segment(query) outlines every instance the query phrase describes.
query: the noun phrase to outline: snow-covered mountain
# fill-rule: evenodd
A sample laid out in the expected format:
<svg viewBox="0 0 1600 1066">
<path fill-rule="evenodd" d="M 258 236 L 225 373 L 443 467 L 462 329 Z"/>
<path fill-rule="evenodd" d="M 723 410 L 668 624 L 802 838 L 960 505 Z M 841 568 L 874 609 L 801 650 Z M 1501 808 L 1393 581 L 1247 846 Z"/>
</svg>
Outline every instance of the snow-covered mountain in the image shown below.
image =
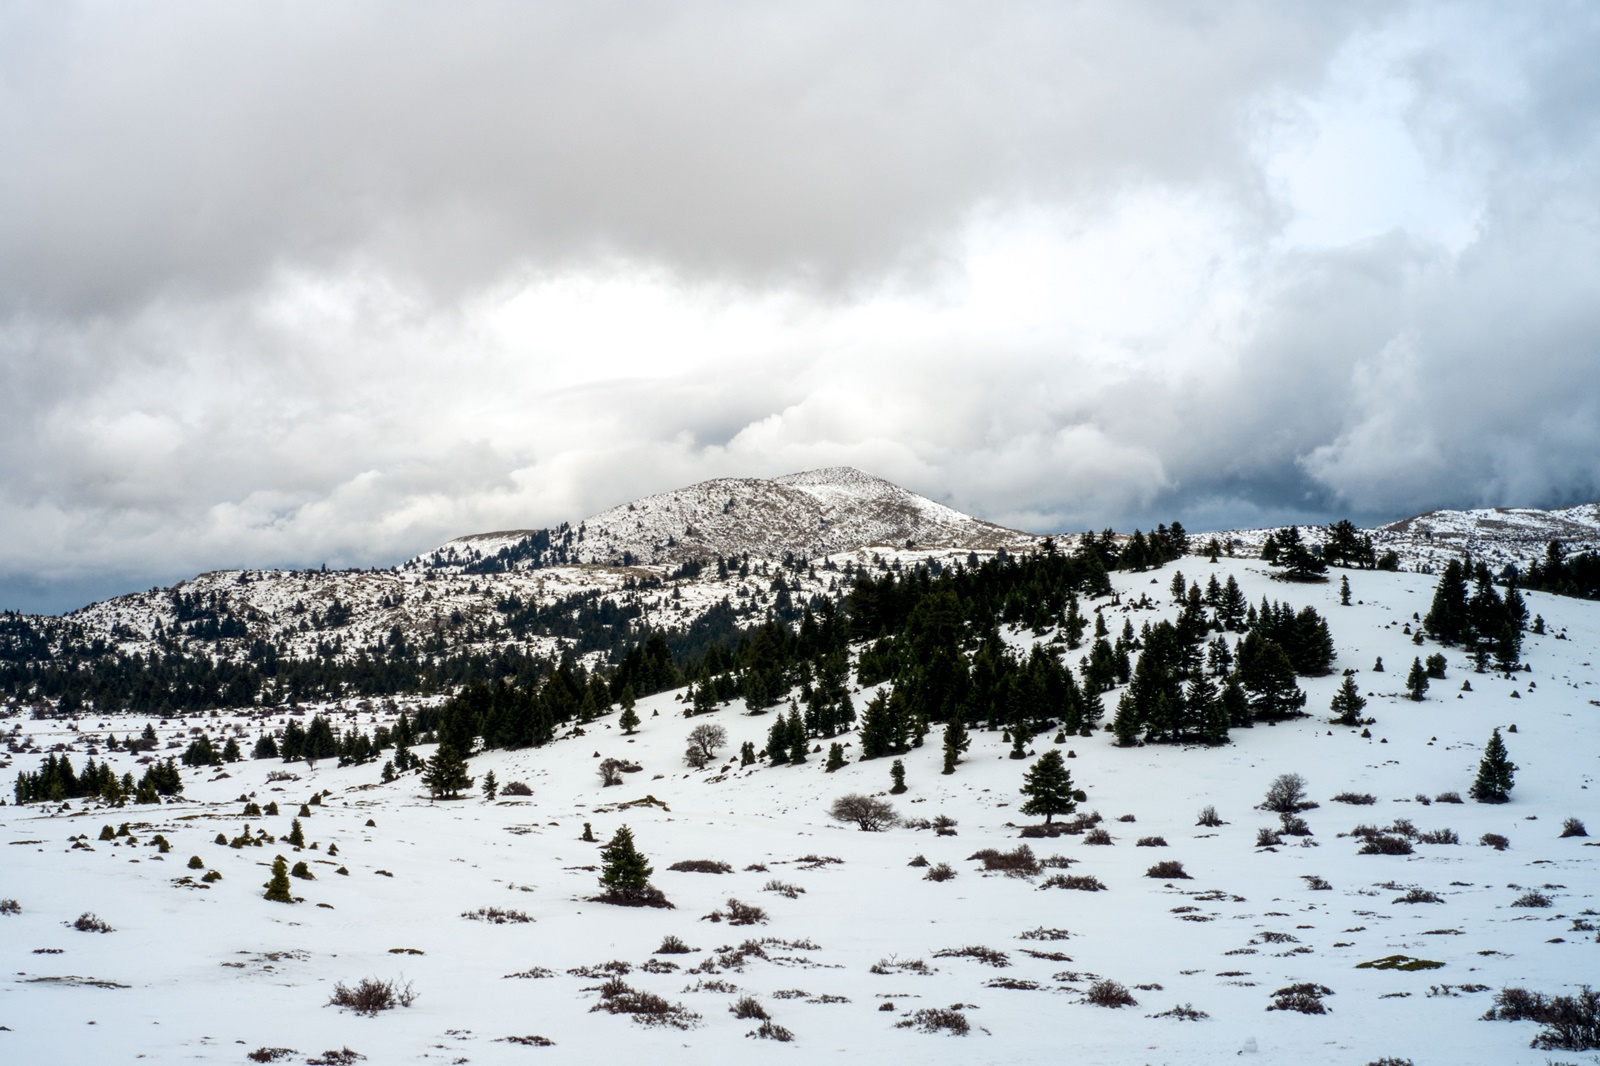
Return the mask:
<svg viewBox="0 0 1600 1066">
<path fill-rule="evenodd" d="M 985 522 L 848 466 L 800 472 L 773 479 L 720 478 L 655 495 L 603 511 L 578 523 L 545 530 L 518 530 L 472 535 L 453 540 L 413 560 L 416 565 L 449 569 L 527 569 L 553 563 L 665 564 L 745 555 L 775 559 L 790 554 L 815 558 L 866 546 L 1027 550 L 1039 537 Z"/>
</svg>

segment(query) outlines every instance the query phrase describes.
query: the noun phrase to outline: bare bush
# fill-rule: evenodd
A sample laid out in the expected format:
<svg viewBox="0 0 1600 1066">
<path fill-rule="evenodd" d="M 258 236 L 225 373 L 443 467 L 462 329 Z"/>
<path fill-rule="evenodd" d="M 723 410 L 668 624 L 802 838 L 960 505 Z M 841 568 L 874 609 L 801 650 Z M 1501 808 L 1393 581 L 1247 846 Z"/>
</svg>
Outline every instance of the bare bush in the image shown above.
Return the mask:
<svg viewBox="0 0 1600 1066">
<path fill-rule="evenodd" d="M 1076 875 L 1056 874 L 1044 880 L 1040 885 L 1040 889 L 1056 888 L 1085 891 L 1102 891 L 1106 889 L 1105 885 L 1092 875 Z"/>
<path fill-rule="evenodd" d="M 770 1016 L 763 1006 L 753 996 L 743 995 L 730 1006 L 729 1011 L 738 1019 L 749 1019 L 768 1020 Z"/>
<path fill-rule="evenodd" d="M 969 861 L 978 860 L 983 862 L 985 871 L 995 871 L 1002 872 L 1011 877 L 1028 877 L 1039 873 L 1041 869 L 1039 862 L 1029 846 L 1024 844 L 1009 852 L 1002 852 L 992 848 L 982 849 L 969 856 Z"/>
<path fill-rule="evenodd" d="M 1313 983 L 1298 983 L 1276 990 L 1273 994 L 1274 1000 L 1266 1009 L 1270 1011 L 1285 1010 L 1308 1014 L 1325 1014 L 1329 1011 L 1322 1001 L 1323 997 L 1335 994 L 1326 986 Z"/>
<path fill-rule="evenodd" d="M 68 925 L 78 931 L 86 932 L 107 933 L 114 931 L 110 925 L 91 912 L 85 912 Z"/>
<path fill-rule="evenodd" d="M 1278 846 L 1282 844 L 1282 839 L 1278 832 L 1270 827 L 1261 827 L 1258 831 L 1255 846 L 1259 848 Z"/>
<path fill-rule="evenodd" d="M 793 1033 L 785 1027 L 770 1020 L 765 1021 L 748 1035 L 760 1039 L 767 1039 L 782 1042 L 791 1042 L 794 1038 Z"/>
<path fill-rule="evenodd" d="M 1096 828 L 1091 830 L 1084 835 L 1083 843 L 1087 845 L 1095 845 L 1106 846 L 1113 845 L 1114 841 L 1113 837 L 1104 828 Z"/>
<path fill-rule="evenodd" d="M 360 1015 L 374 1016 L 380 1012 L 398 1007 L 410 1007 L 418 997 L 409 982 L 404 983 L 368 977 L 361 979 L 355 986 L 346 986 L 342 981 L 337 983 L 327 1005 L 349 1009 Z"/>
<path fill-rule="evenodd" d="M 252 1062 L 263 1063 L 271 1063 L 278 1062 L 298 1054 L 294 1049 L 283 1047 L 267 1047 L 263 1046 L 247 1053 L 246 1058 Z"/>
<path fill-rule="evenodd" d="M 1351 805 L 1371 805 L 1376 803 L 1375 796 L 1369 793 L 1357 793 L 1345 791 L 1331 797 L 1331 801 Z"/>
<path fill-rule="evenodd" d="M 1552 906 L 1552 898 L 1539 890 L 1529 890 L 1513 902 L 1510 906 L 1526 908 L 1547 908 Z"/>
<path fill-rule="evenodd" d="M 896 1028 L 914 1028 L 926 1033 L 946 1032 L 951 1035 L 967 1035 L 970 1031 L 970 1024 L 966 1018 L 959 1010 L 940 1008 L 924 1008 L 916 1011 L 909 1017 L 897 1023 Z"/>
<path fill-rule="evenodd" d="M 1485 1020 L 1536 1021 L 1545 1027 L 1536 1037 L 1531 1046 L 1546 1050 L 1563 1050 L 1582 1051 L 1600 1048 L 1600 994 L 1584 984 L 1576 995 L 1561 995 L 1550 997 L 1520 988 L 1503 988 L 1496 996 L 1494 1006 L 1483 1016 Z"/>
<path fill-rule="evenodd" d="M 1394 903 L 1417 904 L 1441 904 L 1445 902 L 1443 898 L 1432 891 L 1414 887 L 1408 890 L 1402 895 L 1393 900 Z"/>
<path fill-rule="evenodd" d="M 663 937 L 660 945 L 653 954 L 685 954 L 690 953 L 694 950 L 676 935 L 670 934 Z"/>
<path fill-rule="evenodd" d="M 997 968 L 1002 968 L 1010 966 L 1010 960 L 1005 952 L 983 946 L 965 946 L 967 947 L 942 949 L 934 953 L 935 958 L 969 958 Z"/>
<path fill-rule="evenodd" d="M 1147 1016 L 1153 1018 L 1169 1018 L 1182 1021 L 1195 1021 L 1204 1020 L 1210 1016 L 1207 1012 L 1193 1008 L 1191 1004 L 1186 1003 L 1158 1013 Z"/>
<path fill-rule="evenodd" d="M 0 915 L 13 915 L 21 913 L 20 903 L 14 899 L 6 898 L 8 899 L 0 899 Z"/>
<path fill-rule="evenodd" d="M 1141 837 L 1137 842 L 1135 846 L 1144 847 L 1165 847 L 1169 845 L 1161 835 Z"/>
<path fill-rule="evenodd" d="M 1159 879 L 1192 879 L 1184 870 L 1182 863 L 1174 860 L 1167 860 L 1155 864 L 1148 868 L 1145 877 Z"/>
<path fill-rule="evenodd" d="M 784 896 L 793 900 L 806 891 L 803 887 L 784 882 L 777 879 L 770 879 L 763 887 L 763 891 L 773 892 Z"/>
<path fill-rule="evenodd" d="M 1422 832 L 1416 836 L 1419 843 L 1439 845 L 1458 845 L 1460 841 L 1458 835 L 1454 830 L 1447 828 L 1437 830 Z"/>
<path fill-rule="evenodd" d="M 622 784 L 623 761 L 615 758 L 605 758 L 598 764 L 597 769 L 603 787 L 610 787 Z"/>
<path fill-rule="evenodd" d="M 930 864 L 924 855 L 919 854 L 907 863 L 909 867 L 918 868 L 927 868 Z"/>
<path fill-rule="evenodd" d="M 1280 775 L 1271 782 L 1260 808 L 1277 813 L 1295 813 L 1316 806 L 1306 801 L 1306 780 L 1299 774 L 1290 773 Z"/>
<path fill-rule="evenodd" d="M 1332 885 L 1319 875 L 1301 875 L 1302 879 L 1306 881 L 1309 889 L 1315 891 L 1323 891 L 1332 889 Z"/>
<path fill-rule="evenodd" d="M 1569 817 L 1564 820 L 1560 838 L 1587 837 L 1587 832 L 1583 822 L 1575 817 Z"/>
<path fill-rule="evenodd" d="M 462 912 L 461 917 L 471 920 L 480 921 L 492 924 L 513 924 L 530 923 L 536 920 L 524 912 L 518 910 L 489 906 L 472 911 Z"/>
<path fill-rule="evenodd" d="M 767 914 L 761 907 L 744 903 L 734 898 L 729 898 L 726 903 L 726 917 L 729 924 L 737 926 L 759 924 L 764 924 L 767 920 Z"/>
<path fill-rule="evenodd" d="M 940 863 L 930 868 L 924 876 L 923 880 L 942 882 L 952 879 L 956 876 L 956 871 L 946 863 Z"/>
<path fill-rule="evenodd" d="M 836 799 L 830 808 L 830 816 L 839 821 L 854 823 L 860 830 L 872 832 L 881 831 L 892 827 L 898 823 L 898 817 L 892 805 L 883 800 L 858 794 L 847 794 Z"/>
<path fill-rule="evenodd" d="M 685 1030 L 692 1028 L 701 1020 L 701 1016 L 656 994 L 634 989 L 618 978 L 612 978 L 598 988 L 602 999 L 591 1008 L 591 1012 L 602 1011 L 614 1014 L 627 1014 L 643 1025 L 651 1027 L 661 1026 Z"/>
<path fill-rule="evenodd" d="M 531 796 L 533 793 L 531 787 L 525 783 L 520 781 L 512 781 L 505 784 L 500 790 L 501 795 L 506 796 Z"/>
<path fill-rule="evenodd" d="M 1085 992 L 1085 1001 L 1093 1005 L 1115 1009 L 1127 1006 L 1137 1006 L 1137 1001 L 1125 986 L 1119 982 L 1109 979 L 1101 979 L 1092 983 Z"/>
<path fill-rule="evenodd" d="M 1197 819 L 1197 826 L 1208 827 L 1216 827 L 1226 824 L 1220 817 L 1214 805 L 1207 805 L 1200 810 Z"/>
<path fill-rule="evenodd" d="M 1488 846 L 1493 848 L 1498 851 L 1503 851 L 1509 848 L 1510 842 L 1508 838 L 1500 834 L 1492 833 L 1483 833 L 1479 842 L 1481 846 Z"/>
<path fill-rule="evenodd" d="M 1434 801 L 1438 803 L 1458 804 L 1462 804 L 1463 801 L 1459 793 L 1455 791 L 1447 791 L 1439 794 L 1434 797 Z"/>
<path fill-rule="evenodd" d="M 1404 837 L 1385 834 L 1380 833 L 1367 838 L 1359 850 L 1358 854 L 1397 855 L 1408 855 L 1414 853 L 1414 849 L 1410 841 Z"/>
<path fill-rule="evenodd" d="M 667 868 L 669 871 L 714 874 L 725 874 L 733 872 L 733 867 L 727 863 L 715 860 L 683 860 L 673 864 Z"/>
</svg>

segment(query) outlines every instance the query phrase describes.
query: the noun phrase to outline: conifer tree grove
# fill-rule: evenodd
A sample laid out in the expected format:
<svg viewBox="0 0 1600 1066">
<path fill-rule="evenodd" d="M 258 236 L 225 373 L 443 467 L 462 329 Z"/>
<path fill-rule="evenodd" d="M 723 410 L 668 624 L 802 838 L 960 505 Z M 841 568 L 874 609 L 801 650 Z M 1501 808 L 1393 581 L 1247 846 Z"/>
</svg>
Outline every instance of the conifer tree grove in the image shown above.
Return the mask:
<svg viewBox="0 0 1600 1066">
<path fill-rule="evenodd" d="M 1497 726 L 1486 745 L 1475 780 L 1468 793 L 1478 802 L 1495 804 L 1507 802 L 1514 783 L 1515 764 L 1510 761 L 1506 748 Z"/>
</svg>

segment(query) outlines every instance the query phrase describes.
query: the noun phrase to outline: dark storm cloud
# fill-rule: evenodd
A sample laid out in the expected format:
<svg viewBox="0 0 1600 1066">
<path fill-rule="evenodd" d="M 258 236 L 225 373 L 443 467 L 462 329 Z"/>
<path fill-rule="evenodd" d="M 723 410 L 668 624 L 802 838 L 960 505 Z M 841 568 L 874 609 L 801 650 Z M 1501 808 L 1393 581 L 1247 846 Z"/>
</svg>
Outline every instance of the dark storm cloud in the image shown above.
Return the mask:
<svg viewBox="0 0 1600 1066">
<path fill-rule="evenodd" d="M 700 478 L 852 463 L 997 520 L 1045 531 L 1183 519 L 1192 529 L 1349 515 L 1376 520 L 1443 505 L 1545 505 L 1600 497 L 1600 75 L 1600 18 L 1589 5 L 1241 3 L 580 4 L 13 5 L 0 19 L 0 605 L 51 608 L 221 565 L 383 564 L 467 531 L 551 523 Z"/>
</svg>

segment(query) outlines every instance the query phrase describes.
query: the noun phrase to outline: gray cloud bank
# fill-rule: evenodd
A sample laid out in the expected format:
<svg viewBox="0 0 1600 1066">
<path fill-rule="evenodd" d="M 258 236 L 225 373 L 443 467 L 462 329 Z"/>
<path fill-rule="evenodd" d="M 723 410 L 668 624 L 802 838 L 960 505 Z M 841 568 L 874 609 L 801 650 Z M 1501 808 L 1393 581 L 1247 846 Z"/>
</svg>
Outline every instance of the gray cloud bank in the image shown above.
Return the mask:
<svg viewBox="0 0 1600 1066">
<path fill-rule="evenodd" d="M 465 531 L 553 523 L 695 479 L 850 462 L 997 521 L 1043 530 L 1182 519 L 1193 528 L 1331 516 L 1393 517 L 1438 506 L 1561 504 L 1600 496 L 1600 80 L 1600 18 L 1589 5 L 918 4 L 13 5 L 0 21 L 0 606 L 61 610 L 93 597 L 226 565 L 384 564 Z"/>
</svg>

